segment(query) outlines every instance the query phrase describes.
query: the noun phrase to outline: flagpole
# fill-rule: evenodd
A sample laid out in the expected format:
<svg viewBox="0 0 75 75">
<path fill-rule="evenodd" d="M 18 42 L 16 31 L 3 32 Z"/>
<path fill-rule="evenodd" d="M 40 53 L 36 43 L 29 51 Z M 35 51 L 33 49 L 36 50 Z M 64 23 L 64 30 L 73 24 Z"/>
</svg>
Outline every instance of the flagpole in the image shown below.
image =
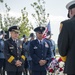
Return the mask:
<svg viewBox="0 0 75 75">
<path fill-rule="evenodd" d="M 47 15 L 47 23 L 50 21 L 49 16 L 50 18 L 49 12 Z"/>
</svg>

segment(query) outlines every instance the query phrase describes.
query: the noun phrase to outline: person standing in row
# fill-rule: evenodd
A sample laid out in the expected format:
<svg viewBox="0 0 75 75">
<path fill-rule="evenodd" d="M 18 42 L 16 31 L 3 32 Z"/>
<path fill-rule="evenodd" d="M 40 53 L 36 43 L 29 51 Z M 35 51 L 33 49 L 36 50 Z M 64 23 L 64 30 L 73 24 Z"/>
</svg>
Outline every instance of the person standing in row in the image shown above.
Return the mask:
<svg viewBox="0 0 75 75">
<path fill-rule="evenodd" d="M 28 63 L 29 75 L 32 75 L 32 59 L 30 55 L 30 51 L 29 49 L 28 57 L 27 61 L 28 59 Z M 35 37 L 34 33 L 30 33 L 30 37 L 29 35 L 30 40 L 28 42 L 28 47 L 30 47 L 30 42 L 34 40 L 35 38 Z"/>
<path fill-rule="evenodd" d="M 36 38 L 38 38 L 30 42 L 30 48 L 29 46 L 30 53 L 32 60 L 32 75 L 46 75 L 46 70 L 47 64 L 51 57 L 51 54 L 49 46 L 47 42 L 43 41 L 43 38 L 42 38 L 44 30 L 45 30 L 45 27 L 40 27 L 42 26 L 35 28 L 34 30 L 36 33 Z"/>
<path fill-rule="evenodd" d="M 23 44 L 22 42 L 23 46 L 23 49 L 25 52 L 26 59 L 24 64 L 25 72 L 24 70 L 24 75 L 28 75 L 28 60 L 27 62 L 28 55 L 28 51 L 29 53 L 28 48 L 28 39 L 26 35 L 23 35 Z"/>
<path fill-rule="evenodd" d="M 5 37 L 6 33 L 2 30 L 0 32 L 0 73 L 1 75 L 5 75 L 5 61 L 4 52 L 3 54 L 4 50 L 4 45 Z"/>
<path fill-rule="evenodd" d="M 52 34 L 53 35 L 50 30 L 49 32 L 48 30 L 47 35 L 44 40 L 47 41 L 50 46 L 51 54 L 51 58 L 54 58 L 55 56 L 55 43 L 51 38 Z"/>
<path fill-rule="evenodd" d="M 19 35 L 19 30 L 21 29 L 17 26 L 11 26 L 8 31 L 10 32 L 10 36 L 11 36 L 7 41 L 6 39 L 5 44 L 4 53 L 6 61 L 6 65 L 5 70 L 7 71 L 7 75 L 22 75 L 22 71 L 24 70 L 24 65 L 25 57 L 24 52 L 22 48 L 22 44 L 20 40 L 18 39 Z"/>
<path fill-rule="evenodd" d="M 68 17 L 71 19 L 66 20 L 62 22 L 61 21 L 60 29 L 60 33 L 58 39 L 58 49 L 61 56 L 65 57 L 65 58 L 64 62 L 65 60 L 65 65 L 64 72 L 68 74 L 66 75 L 75 75 L 75 59 L 74 61 L 75 55 L 75 0 L 74 0 L 70 2 L 66 5 L 66 7 L 68 10 Z"/>
</svg>

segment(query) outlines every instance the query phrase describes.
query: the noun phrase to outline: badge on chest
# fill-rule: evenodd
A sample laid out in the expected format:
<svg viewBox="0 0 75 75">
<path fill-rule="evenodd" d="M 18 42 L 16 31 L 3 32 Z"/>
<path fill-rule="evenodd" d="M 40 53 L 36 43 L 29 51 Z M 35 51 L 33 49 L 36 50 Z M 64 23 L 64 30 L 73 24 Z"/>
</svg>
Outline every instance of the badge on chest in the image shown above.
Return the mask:
<svg viewBox="0 0 75 75">
<path fill-rule="evenodd" d="M 45 47 L 48 48 L 49 48 L 49 46 L 47 42 L 45 42 Z"/>
</svg>

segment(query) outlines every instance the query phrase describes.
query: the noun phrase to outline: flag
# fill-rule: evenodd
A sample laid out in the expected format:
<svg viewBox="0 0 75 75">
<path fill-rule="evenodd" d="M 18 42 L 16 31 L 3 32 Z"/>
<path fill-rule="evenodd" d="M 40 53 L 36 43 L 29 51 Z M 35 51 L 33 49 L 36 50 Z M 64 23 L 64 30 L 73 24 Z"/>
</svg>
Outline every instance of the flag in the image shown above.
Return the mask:
<svg viewBox="0 0 75 75">
<path fill-rule="evenodd" d="M 47 28 L 47 32 L 50 31 L 51 31 L 50 22 L 50 20 L 46 27 Z"/>
<path fill-rule="evenodd" d="M 43 34 L 43 38 L 45 38 L 47 36 L 47 32 L 50 31 L 51 33 L 50 21 L 49 21 L 47 25 Z"/>
</svg>

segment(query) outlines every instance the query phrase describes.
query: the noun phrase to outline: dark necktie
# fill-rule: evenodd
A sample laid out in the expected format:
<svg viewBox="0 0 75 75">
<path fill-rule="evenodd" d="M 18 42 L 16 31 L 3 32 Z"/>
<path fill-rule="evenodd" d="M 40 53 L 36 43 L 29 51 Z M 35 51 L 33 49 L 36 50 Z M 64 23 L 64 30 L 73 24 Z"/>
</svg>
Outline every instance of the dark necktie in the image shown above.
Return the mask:
<svg viewBox="0 0 75 75">
<path fill-rule="evenodd" d="M 42 49 L 42 41 L 40 41 L 40 46 Z"/>
<path fill-rule="evenodd" d="M 40 43 L 41 45 L 41 41 L 40 39 Z"/>
<path fill-rule="evenodd" d="M 15 40 L 13 40 L 13 43 L 16 44 Z"/>
</svg>

